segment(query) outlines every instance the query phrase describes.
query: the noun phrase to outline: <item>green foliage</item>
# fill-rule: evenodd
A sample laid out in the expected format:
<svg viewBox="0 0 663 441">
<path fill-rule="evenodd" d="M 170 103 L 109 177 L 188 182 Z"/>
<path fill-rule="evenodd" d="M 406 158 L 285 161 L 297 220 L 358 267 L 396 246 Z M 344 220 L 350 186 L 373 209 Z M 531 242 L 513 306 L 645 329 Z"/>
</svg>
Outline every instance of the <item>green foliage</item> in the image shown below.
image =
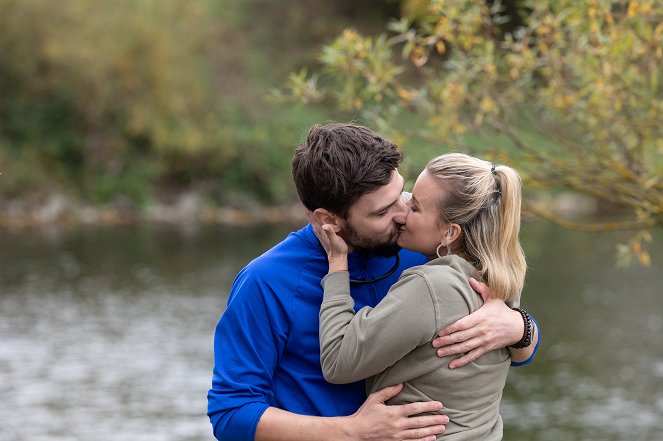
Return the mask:
<svg viewBox="0 0 663 441">
<path fill-rule="evenodd" d="M 351 106 L 375 125 L 406 144 L 414 138 L 435 145 L 481 148 L 504 161 L 513 162 L 523 171 L 529 188 L 568 189 L 626 209 L 630 214 L 628 221 L 580 226 L 568 221 L 544 205 L 530 204 L 529 209 L 566 226 L 596 230 L 625 229 L 636 231 L 626 250 L 646 265 L 649 258 L 643 246 L 648 228 L 663 226 L 663 127 L 660 123 L 663 104 L 660 81 L 663 52 L 663 11 L 656 1 L 595 0 L 586 2 L 542 0 L 520 2 L 521 17 L 509 17 L 498 2 L 486 3 L 467 0 L 404 1 L 410 15 L 390 25 L 390 33 L 372 37 L 346 31 L 322 50 L 323 76 L 315 83 L 327 86 L 307 91 L 309 96 L 319 96 L 344 106 Z M 504 32 L 509 20 L 522 22 L 522 26 L 511 26 L 512 32 Z M 296 97 L 303 91 L 292 87 L 288 93 Z"/>
<path fill-rule="evenodd" d="M 0 0 L 0 145 L 0 199 L 61 192 L 95 203 L 111 203 L 118 198 L 128 198 L 141 207 L 165 192 L 192 189 L 208 193 L 218 203 L 228 203 L 228 194 L 242 194 L 232 200 L 252 199 L 273 202 L 291 197 L 289 160 L 294 146 L 305 127 L 322 114 L 264 105 L 263 96 L 278 78 L 270 77 L 274 56 L 271 46 L 255 46 L 257 40 L 267 37 L 249 29 L 258 11 L 264 28 L 274 33 L 277 5 L 221 0 L 152 0 L 97 2 L 82 0 Z M 282 57 L 283 69 L 290 69 L 292 61 Z"/>
<path fill-rule="evenodd" d="M 84 194 L 91 190 L 93 198 L 107 199 L 110 186 L 132 187 L 131 193 L 139 199 L 145 198 L 145 180 L 153 177 L 153 166 L 145 167 L 135 159 L 143 153 L 183 149 L 194 154 L 204 151 L 219 150 L 214 124 L 215 104 L 210 98 L 212 90 L 207 66 L 200 62 L 215 29 L 204 13 L 204 3 L 144 1 L 136 2 L 125 1 L 94 3 L 72 0 L 55 2 L 1 0 L 0 25 L 4 31 L 0 37 L 0 47 L 4 61 L 0 70 L 0 89 L 4 92 L 0 107 L 3 141 L 11 151 L 31 151 L 39 164 L 61 171 L 60 177 L 69 177 L 62 183 Z M 111 180 L 126 181 L 110 185 Z M 11 166 L 5 175 L 13 175 Z"/>
</svg>

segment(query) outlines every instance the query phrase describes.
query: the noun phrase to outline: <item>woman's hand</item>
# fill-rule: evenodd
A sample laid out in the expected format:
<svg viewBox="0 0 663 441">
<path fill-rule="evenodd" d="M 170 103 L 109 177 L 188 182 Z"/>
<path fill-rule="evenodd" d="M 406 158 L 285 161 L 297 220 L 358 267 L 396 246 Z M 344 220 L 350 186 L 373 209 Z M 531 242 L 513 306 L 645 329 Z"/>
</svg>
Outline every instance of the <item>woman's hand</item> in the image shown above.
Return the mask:
<svg viewBox="0 0 663 441">
<path fill-rule="evenodd" d="M 322 232 L 318 237 L 327 254 L 329 265 L 329 272 L 348 271 L 347 255 L 348 253 L 348 245 L 341 237 L 337 235 L 332 225 L 325 224 L 321 226 Z"/>
</svg>

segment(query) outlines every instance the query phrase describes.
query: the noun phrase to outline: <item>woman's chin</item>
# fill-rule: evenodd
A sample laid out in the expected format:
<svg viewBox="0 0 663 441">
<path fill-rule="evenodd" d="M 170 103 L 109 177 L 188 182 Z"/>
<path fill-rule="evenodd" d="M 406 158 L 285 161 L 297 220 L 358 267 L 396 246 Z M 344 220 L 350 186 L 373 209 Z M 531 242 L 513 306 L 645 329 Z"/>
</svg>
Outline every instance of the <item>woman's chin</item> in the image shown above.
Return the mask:
<svg viewBox="0 0 663 441">
<path fill-rule="evenodd" d="M 397 245 L 402 249 L 403 249 L 420 253 L 425 254 L 424 252 L 416 247 L 413 247 L 407 240 L 403 240 L 399 237 L 397 241 Z"/>
<path fill-rule="evenodd" d="M 409 245 L 409 243 L 405 240 L 401 240 L 400 237 L 397 241 L 397 244 L 400 248 L 412 251 L 412 249 Z"/>
</svg>

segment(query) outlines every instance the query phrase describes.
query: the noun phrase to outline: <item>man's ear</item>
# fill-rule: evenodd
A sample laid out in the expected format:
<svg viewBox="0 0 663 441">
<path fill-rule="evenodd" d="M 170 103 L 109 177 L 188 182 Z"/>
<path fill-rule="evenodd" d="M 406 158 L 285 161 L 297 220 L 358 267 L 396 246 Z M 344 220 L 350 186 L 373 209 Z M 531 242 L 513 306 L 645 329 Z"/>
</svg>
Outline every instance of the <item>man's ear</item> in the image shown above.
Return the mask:
<svg viewBox="0 0 663 441">
<path fill-rule="evenodd" d="M 340 230 L 340 218 L 326 209 L 319 208 L 312 212 L 311 216 L 311 220 L 317 223 L 321 226 L 325 224 L 328 224 L 333 226 L 335 232 L 338 233 Z"/>
</svg>

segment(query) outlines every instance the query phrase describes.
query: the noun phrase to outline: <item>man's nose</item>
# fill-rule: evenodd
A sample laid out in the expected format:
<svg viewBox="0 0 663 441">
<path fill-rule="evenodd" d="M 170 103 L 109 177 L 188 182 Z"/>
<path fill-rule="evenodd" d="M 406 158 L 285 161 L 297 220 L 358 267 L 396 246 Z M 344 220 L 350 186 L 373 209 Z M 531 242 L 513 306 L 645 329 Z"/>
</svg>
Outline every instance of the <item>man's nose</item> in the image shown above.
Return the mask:
<svg viewBox="0 0 663 441">
<path fill-rule="evenodd" d="M 402 225 L 406 223 L 406 220 L 410 210 L 405 201 L 410 198 L 403 197 L 397 204 L 395 213 L 393 218 L 394 222 Z"/>
</svg>

